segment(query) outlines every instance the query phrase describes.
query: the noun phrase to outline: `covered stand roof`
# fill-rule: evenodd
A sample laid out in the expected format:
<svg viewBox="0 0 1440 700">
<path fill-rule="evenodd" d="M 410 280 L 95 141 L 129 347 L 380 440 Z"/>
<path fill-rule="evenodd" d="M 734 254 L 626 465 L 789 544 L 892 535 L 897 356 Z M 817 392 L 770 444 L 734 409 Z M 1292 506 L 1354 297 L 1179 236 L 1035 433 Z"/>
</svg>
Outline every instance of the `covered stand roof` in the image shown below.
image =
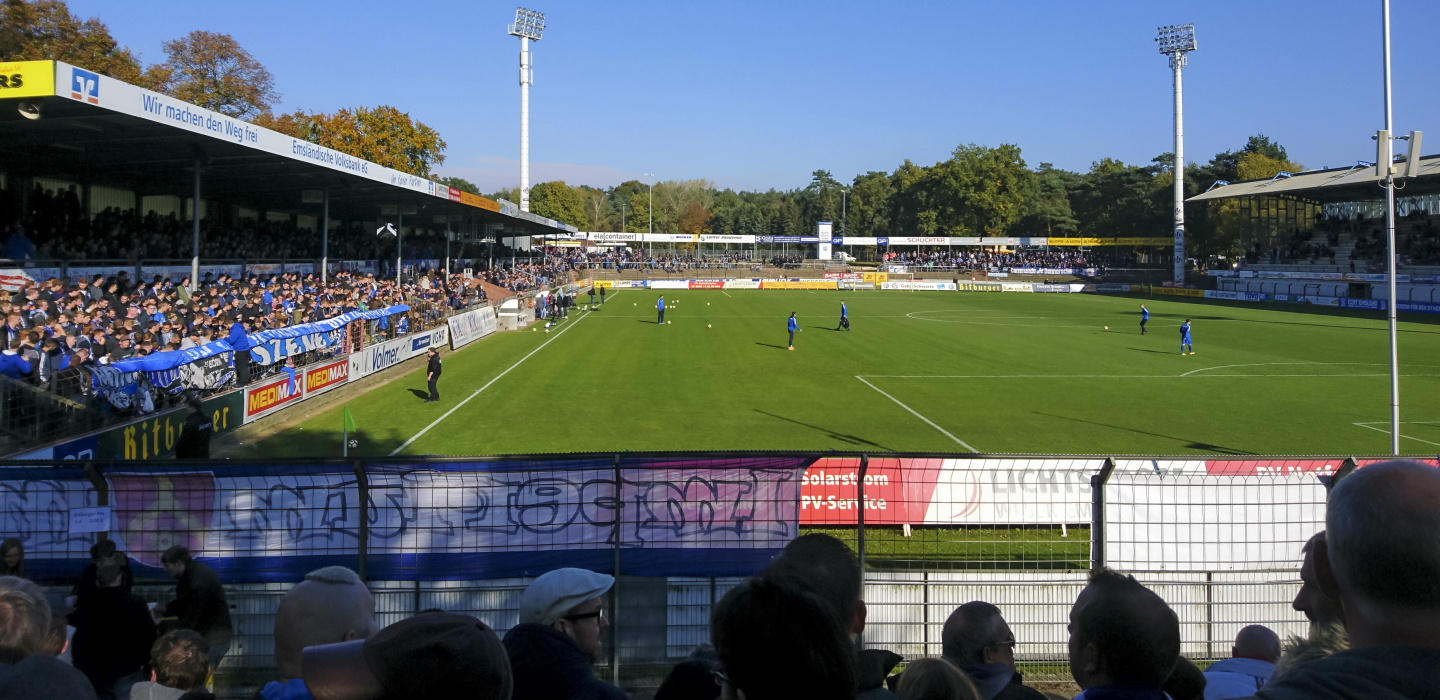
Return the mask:
<svg viewBox="0 0 1440 700">
<path fill-rule="evenodd" d="M 450 215 L 467 222 L 503 225 L 509 235 L 535 235 L 576 230 L 559 222 L 525 212 L 510 203 L 476 196 L 275 132 L 60 62 L 38 61 L 3 65 L 9 72 L 27 71 L 25 90 L 0 90 L 0 169 L 11 175 L 57 178 L 134 190 L 139 195 L 167 194 L 188 197 L 193 191 L 194 161 L 201 160 L 202 200 L 223 199 L 259 209 L 321 214 L 320 203 L 302 201 L 304 191 L 329 189 L 331 220 L 381 220 L 381 206 L 414 207 L 416 225 L 434 227 L 432 215 Z M 39 118 L 29 118 L 20 112 L 23 103 L 39 107 Z"/>
<path fill-rule="evenodd" d="M 1251 196 L 1269 196 L 1301 199 L 1318 203 L 1370 201 L 1384 199 L 1384 191 L 1379 184 L 1383 179 L 1377 172 L 1375 166 L 1359 164 L 1353 167 L 1304 172 L 1285 177 L 1244 181 L 1214 187 L 1209 191 L 1185 200 L 1192 202 Z M 1440 194 L 1440 154 L 1419 158 L 1419 175 L 1402 179 L 1405 163 L 1396 164 L 1397 197 L 1407 197 Z"/>
</svg>

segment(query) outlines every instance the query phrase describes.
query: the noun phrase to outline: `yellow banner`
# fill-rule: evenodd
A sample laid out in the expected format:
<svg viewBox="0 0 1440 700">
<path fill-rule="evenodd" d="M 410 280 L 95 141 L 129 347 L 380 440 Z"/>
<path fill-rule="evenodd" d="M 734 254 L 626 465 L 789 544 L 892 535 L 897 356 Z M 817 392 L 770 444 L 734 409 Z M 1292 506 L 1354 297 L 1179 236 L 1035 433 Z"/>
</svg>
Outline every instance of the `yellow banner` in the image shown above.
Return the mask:
<svg viewBox="0 0 1440 700">
<path fill-rule="evenodd" d="M 500 208 L 498 202 L 484 197 L 466 192 L 461 192 L 461 202 L 473 206 L 495 212 L 499 212 Z"/>
<path fill-rule="evenodd" d="M 867 272 L 863 274 L 862 281 L 866 282 L 883 283 L 888 281 L 888 273 L 876 272 Z"/>
<path fill-rule="evenodd" d="M 1180 288 L 1175 288 L 1155 286 L 1149 290 L 1155 294 L 1177 296 L 1200 297 L 1204 297 L 1204 290 Z"/>
<path fill-rule="evenodd" d="M 762 280 L 761 289 L 819 290 L 832 290 L 837 289 L 837 282 L 833 280 Z"/>
<path fill-rule="evenodd" d="M 54 96 L 54 61 L 27 61 L 25 62 L 0 62 L 0 99 L 45 96 Z"/>
<path fill-rule="evenodd" d="M 614 282 L 611 280 L 595 280 L 593 284 L 597 288 L 613 288 Z"/>
<path fill-rule="evenodd" d="M 1052 238 L 1047 239 L 1048 246 L 1068 247 L 1133 246 L 1162 245 L 1173 245 L 1173 238 L 1165 237 L 1133 237 L 1111 238 Z"/>
</svg>

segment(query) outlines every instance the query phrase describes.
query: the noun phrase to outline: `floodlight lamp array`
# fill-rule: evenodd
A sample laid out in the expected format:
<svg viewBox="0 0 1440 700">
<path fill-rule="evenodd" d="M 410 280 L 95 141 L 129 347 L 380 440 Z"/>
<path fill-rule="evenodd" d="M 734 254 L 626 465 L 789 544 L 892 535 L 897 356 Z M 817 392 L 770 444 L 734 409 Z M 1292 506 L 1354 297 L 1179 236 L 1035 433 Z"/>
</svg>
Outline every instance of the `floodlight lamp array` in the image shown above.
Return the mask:
<svg viewBox="0 0 1440 700">
<path fill-rule="evenodd" d="M 1161 54 L 1183 54 L 1197 49 L 1193 23 L 1158 27 L 1158 35 L 1156 39 Z"/>
<path fill-rule="evenodd" d="M 521 7 L 517 7 L 515 22 L 509 26 L 508 34 L 523 37 L 537 41 L 541 39 L 545 25 L 545 14 L 540 12 Z"/>
</svg>

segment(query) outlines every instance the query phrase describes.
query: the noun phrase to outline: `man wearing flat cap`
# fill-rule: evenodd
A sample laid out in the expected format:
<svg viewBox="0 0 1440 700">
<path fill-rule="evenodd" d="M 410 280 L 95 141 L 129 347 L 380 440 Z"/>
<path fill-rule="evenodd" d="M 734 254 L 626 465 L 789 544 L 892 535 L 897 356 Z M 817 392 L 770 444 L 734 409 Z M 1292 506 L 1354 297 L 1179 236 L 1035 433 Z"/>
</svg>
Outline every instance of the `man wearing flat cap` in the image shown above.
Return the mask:
<svg viewBox="0 0 1440 700">
<path fill-rule="evenodd" d="M 514 671 L 514 700 L 624 700 L 627 696 L 620 690 L 593 677 L 593 665 L 600 656 L 604 633 L 609 625 L 602 614 L 602 597 L 613 585 L 614 577 L 581 569 L 561 568 L 538 577 L 520 596 L 519 625 L 509 630 L 503 641 Z"/>
</svg>

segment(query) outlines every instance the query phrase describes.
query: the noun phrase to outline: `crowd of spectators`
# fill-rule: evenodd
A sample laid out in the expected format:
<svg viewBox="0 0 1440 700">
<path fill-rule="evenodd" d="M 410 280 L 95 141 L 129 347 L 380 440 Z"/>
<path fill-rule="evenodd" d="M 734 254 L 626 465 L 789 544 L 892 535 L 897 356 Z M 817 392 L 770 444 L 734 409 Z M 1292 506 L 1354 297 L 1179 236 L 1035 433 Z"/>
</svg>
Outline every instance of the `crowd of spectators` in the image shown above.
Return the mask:
<svg viewBox="0 0 1440 700">
<path fill-rule="evenodd" d="M 1310 634 L 1283 641 L 1264 625 L 1246 625 L 1235 638 L 1230 657 L 1203 669 L 1181 655 L 1180 619 L 1166 600 L 1133 577 L 1102 567 L 1093 571 L 1068 612 L 1068 666 L 1081 700 L 1220 700 L 1224 698 L 1382 700 L 1435 698 L 1440 686 L 1440 469 L 1420 463 L 1399 461 L 1367 465 L 1337 482 L 1329 495 L 1325 529 L 1306 543 L 1295 608 L 1310 620 Z M 570 698 L 622 700 L 627 694 L 594 675 L 608 636 L 604 598 L 615 583 L 610 575 L 572 568 L 555 569 L 533 580 L 519 596 L 519 620 L 503 637 L 474 617 L 431 608 L 377 631 L 375 599 L 356 572 L 335 565 L 312 572 L 281 597 L 274 622 L 274 677 L 254 696 L 260 700 L 398 700 L 464 697 L 488 700 Z M 1015 660 L 1019 639 L 997 606 L 978 600 L 960 606 L 943 622 L 940 659 L 914 659 L 898 673 L 903 657 L 881 648 L 856 651 L 855 638 L 867 628 L 860 565 L 850 547 L 828 534 L 810 533 L 791 541 L 764 571 L 737 585 L 714 605 L 710 622 L 711 641 L 674 666 L 654 696 L 656 700 L 792 700 L 1039 700 L 1056 697 L 1027 686 Z M 161 564 L 176 581 L 176 600 L 153 612 L 128 590 L 128 558 L 103 542 L 92 549 L 93 586 L 75 588 L 68 622 L 53 622 L 45 596 L 24 577 L 23 552 L 6 540 L 0 553 L 0 697 L 173 699 L 210 697 L 204 679 L 226 654 L 232 634 L 225 592 L 214 572 L 177 545 L 164 553 Z"/>
<path fill-rule="evenodd" d="M 1006 252 L 960 249 L 947 250 L 917 251 L 900 251 L 886 254 L 885 263 L 902 264 L 914 267 L 1005 270 L 1013 268 L 1027 268 L 1079 269 L 1102 267 L 1103 261 L 1095 252 L 1075 250 L 1021 250 Z"/>
<path fill-rule="evenodd" d="M 1367 218 L 1362 212 L 1353 217 L 1319 217 L 1311 229 L 1303 230 L 1293 227 L 1283 233 L 1275 244 L 1265 251 L 1258 240 L 1247 256 L 1249 263 L 1294 264 L 1307 262 L 1311 264 L 1348 265 L 1352 272 L 1383 271 L 1388 248 L 1383 221 Z M 1398 262 L 1402 265 L 1440 265 L 1440 228 L 1435 217 L 1417 207 L 1396 221 L 1396 239 Z M 1353 245 L 1347 257 L 1341 257 L 1342 239 L 1346 234 L 1351 238 Z"/>
<path fill-rule="evenodd" d="M 249 363 L 247 334 L 333 318 L 352 311 L 367 311 L 407 303 L 409 312 L 353 325 L 351 330 L 369 343 L 434 327 L 450 314 L 484 300 L 482 287 L 422 270 L 398 286 L 394 279 L 340 272 L 322 282 L 319 275 L 281 274 L 240 279 L 206 274 L 192 293 L 188 279 L 155 278 L 133 282 L 125 271 L 115 276 L 31 282 L 0 300 L 5 325 L 0 340 L 0 373 L 83 404 L 93 397 L 89 376 L 96 366 L 161 352 L 182 350 L 224 339 L 236 350 L 235 374 L 241 386 L 262 373 L 281 369 Z"/>
<path fill-rule="evenodd" d="M 119 260 L 189 259 L 193 255 L 192 222 L 186 217 L 150 211 L 142 215 L 137 208 L 125 210 L 109 207 L 93 215 L 88 214 L 75 190 L 54 191 L 35 186 L 22 210 L 8 190 L 0 190 L 0 222 L 6 226 L 3 257 L 11 259 Z M 246 217 L 225 224 L 206 214 L 200 221 L 201 257 L 206 259 L 283 260 L 319 260 L 326 251 L 318 230 L 298 227 L 294 219 L 271 220 Z M 328 257 L 332 260 L 392 260 L 397 253 L 395 238 L 362 229 L 360 223 L 350 222 L 332 230 L 328 242 Z M 411 229 L 404 238 L 405 259 L 433 259 L 446 247 L 443 233 Z M 464 257 L 457 248 L 455 257 Z"/>
</svg>

